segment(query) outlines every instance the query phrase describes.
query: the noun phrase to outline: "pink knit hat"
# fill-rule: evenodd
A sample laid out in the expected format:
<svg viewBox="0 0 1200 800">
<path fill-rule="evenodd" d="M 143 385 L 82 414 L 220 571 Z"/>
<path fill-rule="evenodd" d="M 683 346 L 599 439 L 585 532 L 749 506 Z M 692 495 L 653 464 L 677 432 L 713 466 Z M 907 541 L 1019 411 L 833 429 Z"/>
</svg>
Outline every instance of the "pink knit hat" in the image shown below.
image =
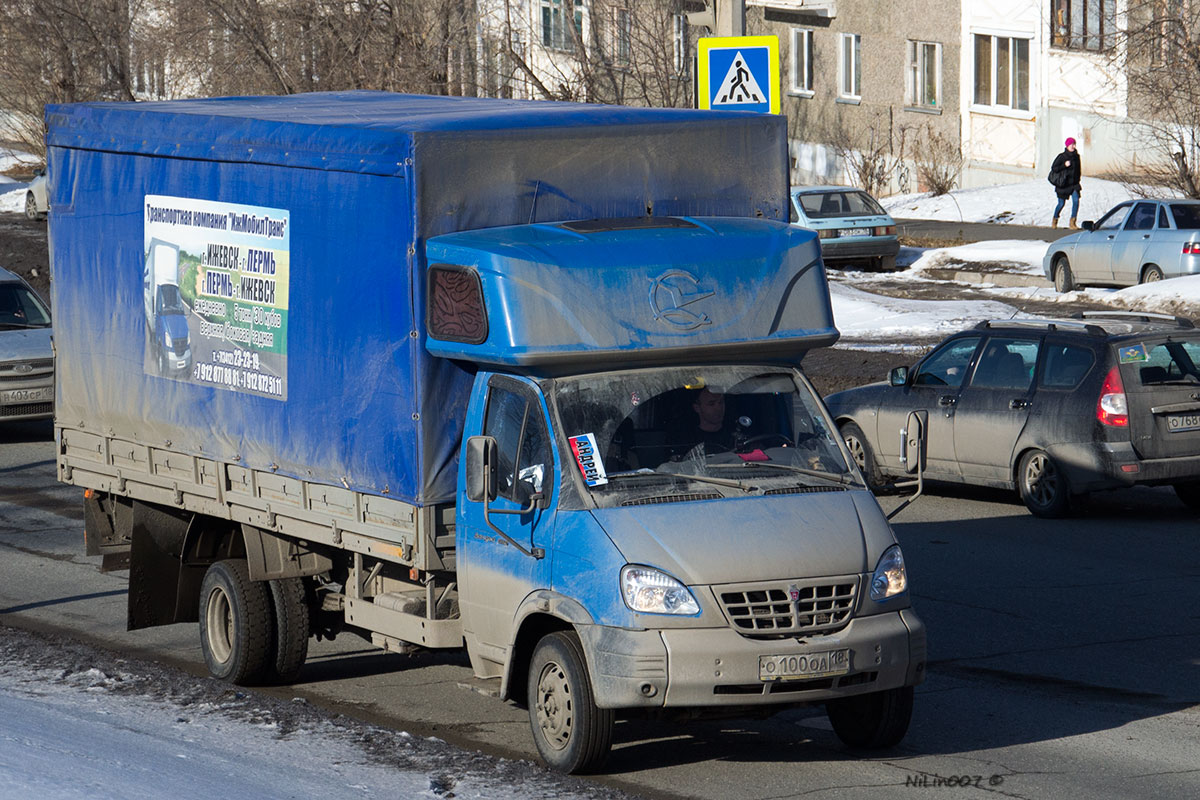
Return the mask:
<svg viewBox="0 0 1200 800">
<path fill-rule="evenodd" d="M 1076 144 L 1076 140 L 1072 137 L 1068 137 L 1065 141 L 1065 146 L 1068 147 Z"/>
</svg>

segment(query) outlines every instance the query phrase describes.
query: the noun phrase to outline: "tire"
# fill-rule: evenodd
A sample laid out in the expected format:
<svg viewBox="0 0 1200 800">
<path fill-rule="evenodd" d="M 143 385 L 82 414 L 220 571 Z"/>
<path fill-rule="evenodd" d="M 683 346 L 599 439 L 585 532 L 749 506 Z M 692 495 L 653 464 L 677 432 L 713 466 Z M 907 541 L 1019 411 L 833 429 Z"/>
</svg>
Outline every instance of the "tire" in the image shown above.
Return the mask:
<svg viewBox="0 0 1200 800">
<path fill-rule="evenodd" d="M 158 372 L 160 376 L 167 376 L 169 371 L 166 355 L 161 344 L 158 344 L 156 348 Z"/>
<path fill-rule="evenodd" d="M 1161 281 L 1165 278 L 1161 268 L 1155 265 L 1150 265 L 1143 270 L 1140 283 L 1149 283 Z"/>
<path fill-rule="evenodd" d="M 1059 255 L 1054 262 L 1054 266 L 1052 272 L 1055 289 L 1060 293 L 1068 293 L 1075 290 L 1076 287 L 1067 257 Z"/>
<path fill-rule="evenodd" d="M 895 271 L 896 267 L 896 261 L 894 256 L 887 256 L 883 257 L 878 257 L 873 261 L 874 270 L 878 272 L 888 272 Z"/>
<path fill-rule="evenodd" d="M 913 707 L 914 691 L 912 687 L 902 687 L 894 689 L 844 698 L 827 702 L 826 711 L 834 732 L 846 746 L 857 749 L 881 749 L 896 746 L 904 737 L 910 724 Z"/>
<path fill-rule="evenodd" d="M 876 492 L 884 488 L 884 479 L 875 460 L 873 451 L 861 429 L 855 422 L 845 422 L 839 429 L 843 439 L 852 457 L 862 473 L 870 490 Z"/>
<path fill-rule="evenodd" d="M 1173 484 L 1173 488 L 1178 498 L 1189 508 L 1195 510 L 1200 511 L 1200 481 L 1190 481 Z"/>
<path fill-rule="evenodd" d="M 563 773 L 572 774 L 593 772 L 603 766 L 611 750 L 615 715 L 613 710 L 597 708 L 580 642 L 575 632 L 560 632 L 547 635 L 538 642 L 533 655 L 528 676 L 528 708 L 533 737 L 540 755 L 548 766 Z"/>
<path fill-rule="evenodd" d="M 33 193 L 29 192 L 26 197 L 24 212 L 25 217 L 30 220 L 35 220 L 39 217 L 39 213 Z"/>
<path fill-rule="evenodd" d="M 262 680 L 272 651 L 273 627 L 270 592 L 266 583 L 250 580 L 245 560 L 223 560 L 210 565 L 202 582 L 199 603 L 199 617 L 201 646 L 206 664 L 212 676 L 239 685 L 254 685 Z"/>
<path fill-rule="evenodd" d="M 294 682 L 306 660 L 310 634 L 310 609 L 307 602 L 303 578 L 286 578 L 268 581 L 272 604 L 274 636 L 264 675 L 266 682 L 274 684 L 289 684 Z"/>
<path fill-rule="evenodd" d="M 1059 518 L 1067 515 L 1070 507 L 1070 495 L 1066 477 L 1053 458 L 1043 451 L 1035 449 L 1027 452 L 1022 456 L 1018 465 L 1016 481 L 1020 497 L 1032 514 L 1045 518 Z"/>
</svg>

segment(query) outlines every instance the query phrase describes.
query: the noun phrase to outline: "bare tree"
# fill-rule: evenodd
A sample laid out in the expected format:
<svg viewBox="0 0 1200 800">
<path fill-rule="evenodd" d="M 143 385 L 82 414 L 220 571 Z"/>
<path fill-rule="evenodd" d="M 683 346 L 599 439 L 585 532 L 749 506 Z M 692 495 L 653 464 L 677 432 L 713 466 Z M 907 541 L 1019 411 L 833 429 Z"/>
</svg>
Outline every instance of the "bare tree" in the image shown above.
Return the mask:
<svg viewBox="0 0 1200 800">
<path fill-rule="evenodd" d="M 1132 150 L 1129 169 L 1117 177 L 1141 193 L 1153 190 L 1152 186 L 1166 186 L 1194 198 L 1200 198 L 1200 4 L 1189 0 L 1129 0 L 1124 30 L 1117 33 L 1109 50 L 1110 74 L 1117 89 L 1124 80 L 1128 96 L 1128 119 Z"/>
<path fill-rule="evenodd" d="M 913 159 L 919 184 L 936 196 L 948 193 L 956 184 L 961 174 L 964 162 L 964 156 L 956 138 L 941 132 L 929 123 L 914 131 L 913 144 Z"/>
<path fill-rule="evenodd" d="M 887 194 L 894 176 L 905 164 L 905 149 L 908 129 L 902 126 L 894 130 L 890 117 L 881 111 L 875 113 L 864 123 L 857 123 L 850 129 L 840 117 L 831 137 L 831 144 L 838 157 L 845 166 L 848 176 L 855 185 L 876 196 Z"/>
</svg>

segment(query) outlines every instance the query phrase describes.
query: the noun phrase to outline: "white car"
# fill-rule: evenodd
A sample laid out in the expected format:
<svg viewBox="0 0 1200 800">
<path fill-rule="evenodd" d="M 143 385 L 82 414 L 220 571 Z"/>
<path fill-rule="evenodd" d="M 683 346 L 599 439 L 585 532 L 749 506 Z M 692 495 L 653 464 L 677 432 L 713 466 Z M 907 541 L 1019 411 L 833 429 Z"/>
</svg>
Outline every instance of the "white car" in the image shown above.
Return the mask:
<svg viewBox="0 0 1200 800">
<path fill-rule="evenodd" d="M 27 188 L 25 203 L 25 215 L 27 219 L 33 220 L 48 212 L 47 181 L 45 169 L 38 172 Z"/>
</svg>

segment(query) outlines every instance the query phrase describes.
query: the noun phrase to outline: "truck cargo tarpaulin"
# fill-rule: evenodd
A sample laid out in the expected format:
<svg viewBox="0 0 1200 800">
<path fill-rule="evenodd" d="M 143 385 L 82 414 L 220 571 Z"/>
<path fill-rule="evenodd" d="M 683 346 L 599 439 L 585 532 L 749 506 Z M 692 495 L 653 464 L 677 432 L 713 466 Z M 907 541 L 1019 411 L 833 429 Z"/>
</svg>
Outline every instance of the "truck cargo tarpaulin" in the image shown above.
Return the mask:
<svg viewBox="0 0 1200 800">
<path fill-rule="evenodd" d="M 51 105 L 46 110 L 55 334 L 58 347 L 56 414 L 60 425 L 243 465 L 394 498 L 421 506 L 454 500 L 461 428 L 474 368 L 427 352 L 426 345 L 426 240 L 440 234 L 499 226 L 602 217 L 721 215 L 787 221 L 786 120 L 760 114 L 346 92 L 287 96 Z M 232 215 L 282 228 L 242 231 L 213 227 Z"/>
</svg>

